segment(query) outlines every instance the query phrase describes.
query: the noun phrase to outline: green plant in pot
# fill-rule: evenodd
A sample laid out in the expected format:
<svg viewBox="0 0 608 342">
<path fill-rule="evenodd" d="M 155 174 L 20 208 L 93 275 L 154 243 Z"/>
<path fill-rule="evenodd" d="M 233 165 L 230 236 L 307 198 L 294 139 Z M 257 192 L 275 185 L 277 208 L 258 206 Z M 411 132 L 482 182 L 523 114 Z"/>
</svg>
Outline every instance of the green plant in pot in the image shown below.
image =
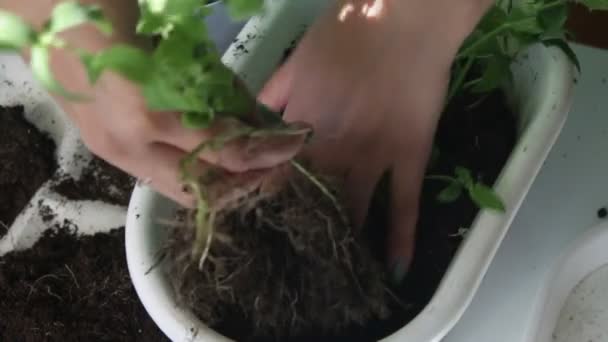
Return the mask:
<svg viewBox="0 0 608 342">
<path fill-rule="evenodd" d="M 254 174 L 234 175 L 219 169 L 198 170 L 195 166 L 200 153 L 222 149 L 232 144 L 253 148 L 269 137 L 305 137 L 313 133 L 306 127 L 284 123 L 280 115 L 260 105 L 229 68 L 223 65 L 219 55 L 209 40 L 203 20 L 206 10 L 202 1 L 150 1 L 140 1 L 141 16 L 136 33 L 157 42 L 150 51 L 129 45 L 117 45 L 95 54 L 66 44 L 57 33 L 85 23 L 93 23 L 103 32 L 110 34 L 112 26 L 97 7 L 65 1 L 56 7 L 48 24 L 39 32 L 9 13 L 0 12 L 0 46 L 11 49 L 31 48 L 31 64 L 35 75 L 50 90 L 77 101 L 86 100 L 86 96 L 64 89 L 54 78 L 49 66 L 49 49 L 67 49 L 80 58 L 93 85 L 106 70 L 117 73 L 139 86 L 150 110 L 181 112 L 183 125 L 190 129 L 204 129 L 220 123 L 228 128 L 221 134 L 196 146 L 180 163 L 181 180 L 196 199 L 196 208 L 175 219 L 178 225 L 171 235 L 163 254 L 167 258 L 175 289 L 185 303 L 206 323 L 212 326 L 230 326 L 231 320 L 247 322 L 255 335 L 284 337 L 301 335 L 316 329 L 324 334 L 341 333 L 350 326 L 388 317 L 392 309 L 403 306 L 394 294 L 381 260 L 362 236 L 352 228 L 343 203 L 340 179 L 333 179 L 309 169 L 305 161 L 294 160 L 273 170 L 266 178 Z M 531 45 L 539 42 L 560 47 L 573 56 L 565 41 L 563 27 L 567 14 L 566 1 L 537 1 L 518 4 L 502 1 L 493 7 L 462 47 L 454 65 L 447 106 L 472 93 L 480 101 L 510 80 L 510 64 L 517 55 Z M 479 182 L 465 168 L 457 168 L 454 175 L 429 175 L 429 181 L 445 182 L 446 187 L 436 197 L 443 202 L 455 201 L 465 191 L 480 207 L 504 210 L 503 202 L 489 187 Z M 226 1 L 235 16 L 249 15 L 261 11 L 262 1 Z M 586 1 L 591 8 L 607 8 L 604 1 Z M 306 302 L 300 298 L 316 298 Z"/>
</svg>

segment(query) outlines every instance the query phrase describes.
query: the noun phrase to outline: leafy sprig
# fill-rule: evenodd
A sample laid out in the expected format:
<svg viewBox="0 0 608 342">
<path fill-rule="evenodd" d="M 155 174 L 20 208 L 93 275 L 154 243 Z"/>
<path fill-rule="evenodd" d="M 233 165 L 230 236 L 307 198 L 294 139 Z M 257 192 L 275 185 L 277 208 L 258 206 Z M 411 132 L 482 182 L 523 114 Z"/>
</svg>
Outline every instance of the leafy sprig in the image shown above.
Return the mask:
<svg viewBox="0 0 608 342">
<path fill-rule="evenodd" d="M 441 181 L 448 184 L 436 197 L 437 201 L 444 203 L 451 203 L 457 200 L 466 191 L 471 199 L 478 207 L 500 211 L 505 211 L 505 206 L 499 196 L 495 193 L 493 189 L 485 185 L 481 182 L 475 181 L 470 170 L 463 167 L 456 167 L 454 171 L 454 176 L 436 175 L 429 175 L 425 179 Z"/>
</svg>

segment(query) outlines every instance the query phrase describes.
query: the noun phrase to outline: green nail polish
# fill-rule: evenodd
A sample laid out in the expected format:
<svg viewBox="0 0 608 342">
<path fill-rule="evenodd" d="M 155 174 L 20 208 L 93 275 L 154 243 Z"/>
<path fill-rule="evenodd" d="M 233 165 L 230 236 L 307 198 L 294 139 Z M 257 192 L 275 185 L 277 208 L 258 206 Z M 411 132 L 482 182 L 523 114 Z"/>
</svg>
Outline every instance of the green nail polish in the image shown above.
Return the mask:
<svg viewBox="0 0 608 342">
<path fill-rule="evenodd" d="M 403 260 L 399 260 L 394 263 L 394 265 L 392 271 L 392 279 L 393 283 L 397 285 L 401 283 L 407 274 L 408 272 L 408 264 L 402 261 Z"/>
</svg>

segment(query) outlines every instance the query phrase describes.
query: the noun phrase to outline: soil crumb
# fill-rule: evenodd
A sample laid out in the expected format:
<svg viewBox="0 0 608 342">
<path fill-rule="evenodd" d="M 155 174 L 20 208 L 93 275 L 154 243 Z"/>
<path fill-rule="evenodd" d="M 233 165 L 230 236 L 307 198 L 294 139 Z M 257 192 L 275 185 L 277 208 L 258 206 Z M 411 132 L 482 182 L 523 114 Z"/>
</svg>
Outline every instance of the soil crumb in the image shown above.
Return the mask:
<svg viewBox="0 0 608 342">
<path fill-rule="evenodd" d="M 389 316 L 389 303 L 393 300 L 386 284 L 387 274 L 383 263 L 377 259 L 344 220 L 331 202 L 315 185 L 298 173 L 293 173 L 285 187 L 272 195 L 257 190 L 243 198 L 235 208 L 218 213 L 213 241 L 202 270 L 198 270 L 198 261 L 192 262 L 191 254 L 194 237 L 193 229 L 176 228 L 168 250 L 171 279 L 184 304 L 190 307 L 200 319 L 227 336 L 238 341 L 318 341 L 328 337 L 354 339 L 356 335 L 343 336 L 344 331 L 350 332 L 372 320 L 381 320 Z"/>
<path fill-rule="evenodd" d="M 22 106 L 16 107 L 0 107 L 0 234 L 0 238 L 6 234 L 8 229 L 15 219 L 28 203 L 31 198 L 44 182 L 51 178 L 57 167 L 55 156 L 55 143 L 45 134 L 41 132 L 24 118 L 24 110 Z"/>
<path fill-rule="evenodd" d="M 75 179 L 69 176 L 63 175 L 53 184 L 52 189 L 66 198 L 70 200 L 99 200 L 111 204 L 126 206 L 128 205 L 133 188 L 136 182 L 135 178 L 117 168 L 103 160 L 94 156 L 90 163 L 85 168 L 82 172 L 80 179 Z"/>
<path fill-rule="evenodd" d="M 0 259 L 0 335 L 0 341 L 168 341 L 150 318 L 141 304 L 131 283 L 127 268 L 124 250 L 124 228 L 119 228 L 108 233 L 76 238 L 76 228 L 67 222 L 63 226 L 46 231 L 42 237 L 31 249 L 9 253 Z"/>
</svg>

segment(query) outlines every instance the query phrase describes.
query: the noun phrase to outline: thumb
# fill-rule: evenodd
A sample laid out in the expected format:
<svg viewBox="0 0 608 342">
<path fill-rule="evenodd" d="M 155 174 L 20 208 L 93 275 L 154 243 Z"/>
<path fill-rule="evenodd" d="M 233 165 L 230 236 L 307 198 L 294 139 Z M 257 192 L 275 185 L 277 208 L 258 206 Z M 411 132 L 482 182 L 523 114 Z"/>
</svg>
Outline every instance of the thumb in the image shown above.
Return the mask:
<svg viewBox="0 0 608 342">
<path fill-rule="evenodd" d="M 294 65 L 293 58 L 289 58 L 273 75 L 260 92 L 257 100 L 274 111 L 280 111 L 286 107 L 291 90 L 294 77 Z"/>
</svg>

